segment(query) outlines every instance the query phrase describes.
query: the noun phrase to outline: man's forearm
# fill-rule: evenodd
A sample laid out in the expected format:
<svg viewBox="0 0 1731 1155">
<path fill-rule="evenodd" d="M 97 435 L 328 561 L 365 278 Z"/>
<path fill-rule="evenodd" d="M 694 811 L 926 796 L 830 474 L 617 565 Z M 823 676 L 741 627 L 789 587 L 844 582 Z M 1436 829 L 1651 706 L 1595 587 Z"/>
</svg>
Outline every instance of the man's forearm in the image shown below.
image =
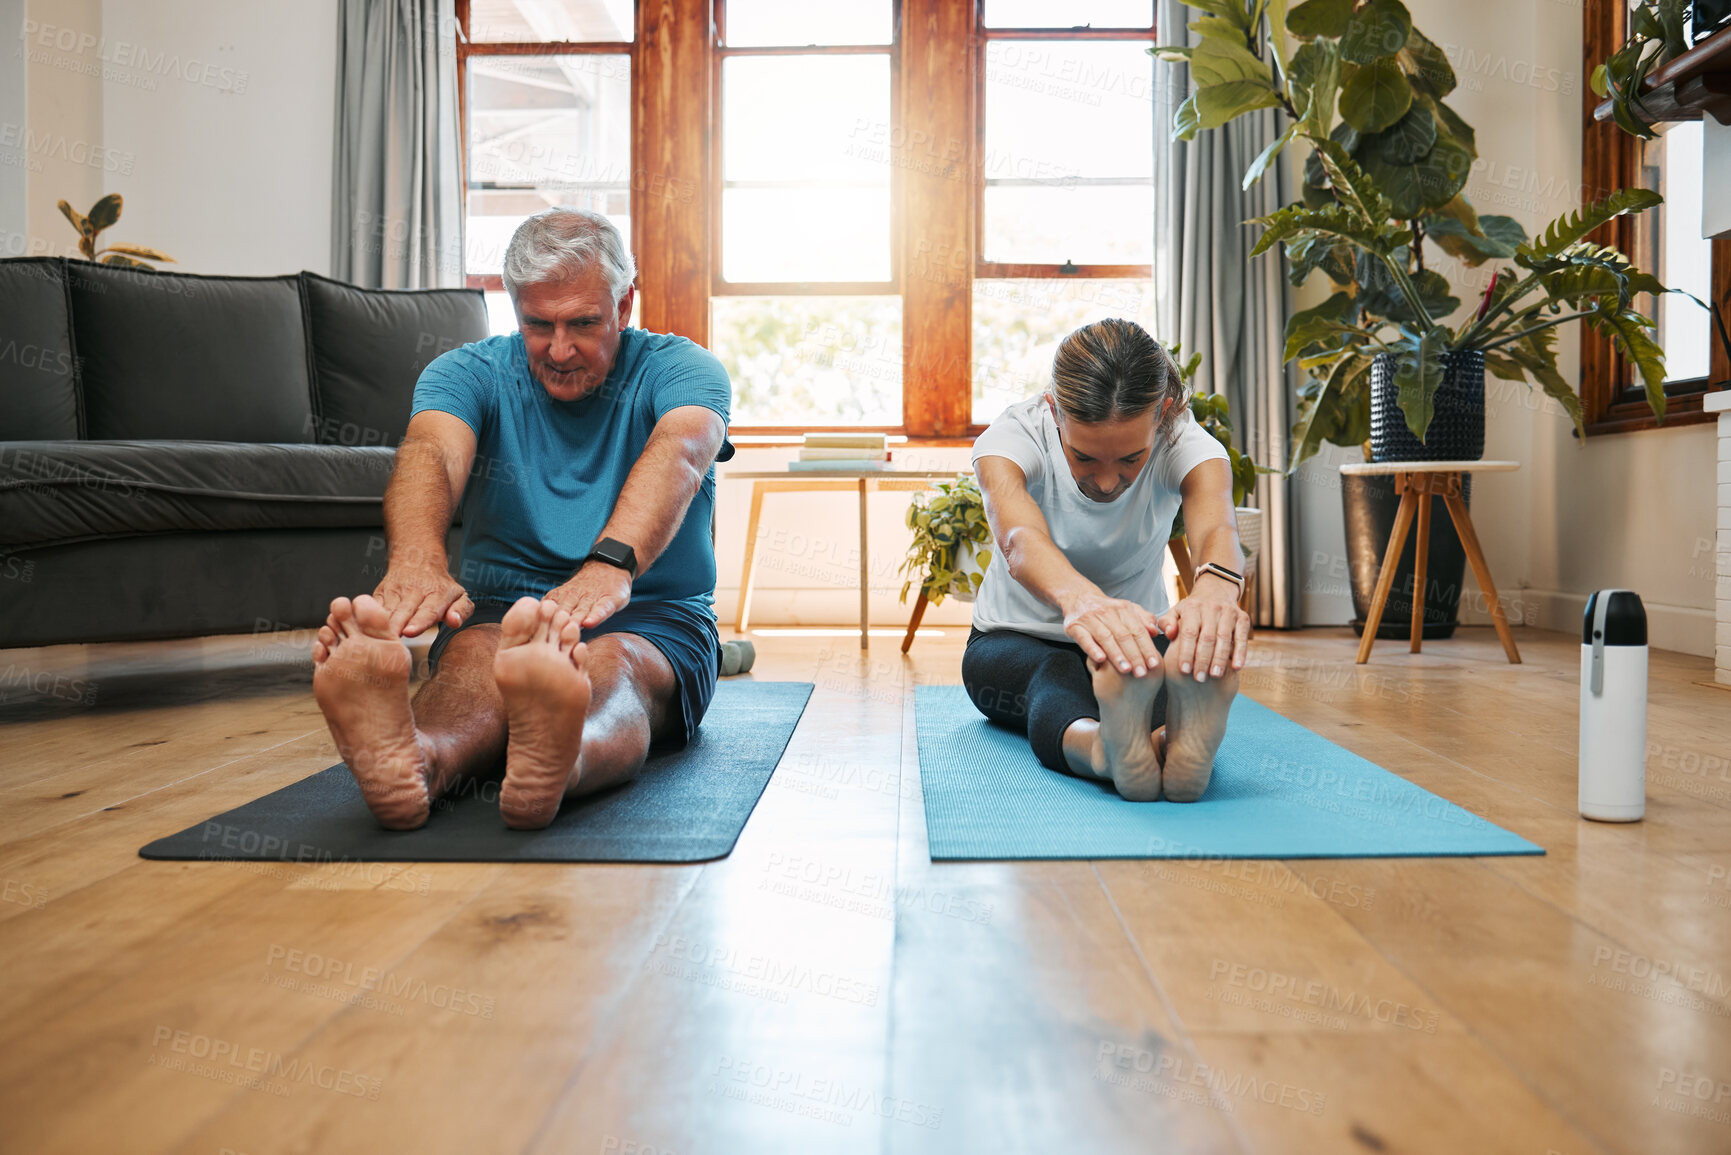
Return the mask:
<svg viewBox="0 0 1731 1155">
<path fill-rule="evenodd" d="M 388 549 L 388 566 L 434 565 L 447 568 L 446 535 L 452 519 L 453 503 L 447 466 L 437 446 L 417 441 L 405 441 L 398 449 L 393 472 L 384 497 L 383 511 Z"/>
<path fill-rule="evenodd" d="M 638 574 L 646 573 L 672 541 L 718 450 L 690 437 L 653 438 L 629 473 L 613 511 L 600 534 L 631 546 L 636 556 Z"/>
</svg>

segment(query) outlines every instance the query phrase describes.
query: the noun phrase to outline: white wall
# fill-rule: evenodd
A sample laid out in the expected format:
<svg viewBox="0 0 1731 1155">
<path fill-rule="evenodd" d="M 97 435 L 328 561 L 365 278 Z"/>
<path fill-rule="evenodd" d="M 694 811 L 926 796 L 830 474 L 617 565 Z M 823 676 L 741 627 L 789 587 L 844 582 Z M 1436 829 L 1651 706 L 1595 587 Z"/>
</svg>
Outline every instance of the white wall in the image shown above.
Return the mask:
<svg viewBox="0 0 1731 1155">
<path fill-rule="evenodd" d="M 126 197 L 123 219 L 102 239 L 154 246 L 177 258 L 179 270 L 205 273 L 272 274 L 329 267 L 332 139 L 336 45 L 336 0 L 228 3 L 217 0 L 0 0 L 0 19 L 17 31 L 5 80 L 0 80 L 0 163 L 25 172 L 23 242 L 8 244 L 6 252 L 72 252 L 77 238 L 54 206 L 62 197 L 82 212 L 106 192 Z M 7 136 L 15 74 L 27 88 L 26 132 Z M 0 230 L 17 229 L 6 183 L 0 179 Z"/>
<path fill-rule="evenodd" d="M 1653 645 L 1696 654 L 1712 653 L 1715 442 L 1711 425 L 1592 437 L 1578 444 L 1561 409 L 1536 390 L 1491 378 L 1487 382 L 1487 457 L 1520 460 L 1519 473 L 1476 478 L 1472 511 L 1490 566 L 1515 619 L 1546 628 L 1576 630 L 1587 593 L 1613 585 L 1635 589 L 1647 604 Z M 1466 191 L 1480 212 L 1513 215 L 1531 232 L 1579 205 L 1581 161 L 1579 117 L 1587 76 L 1582 64 L 1581 9 L 1547 0 L 1411 0 L 1414 23 L 1447 52 L 1461 83 L 1448 102 L 1477 130 L 1479 156 Z M 1300 498 L 1306 560 L 1305 620 L 1315 625 L 1348 621 L 1338 492 L 1325 465 L 1301 474 Z M 1475 302 L 1484 285 L 1482 273 L 1450 262 L 1441 267 L 1463 300 Z M 1579 333 L 1570 326 L 1559 342 L 1564 376 L 1578 380 Z M 1464 604 L 1464 620 L 1485 619 Z"/>
<path fill-rule="evenodd" d="M 0 133 L 9 135 L 28 122 L 27 76 L 21 30 L 25 16 L 25 0 L 0 0 L 0 67 Z M 27 158 L 17 147 L 0 144 L 0 257 L 23 255 L 26 249 L 27 211 Z"/>
<path fill-rule="evenodd" d="M 261 274 L 329 270 L 332 152 L 337 32 L 337 0 L 297 0 L 293 3 L 224 3 L 219 0 L 104 0 L 102 35 L 120 64 L 104 87 L 104 143 L 136 157 L 132 172 L 111 182 L 128 200 L 119 238 L 160 248 L 176 257 L 181 268 L 204 273 Z M 179 57 L 178 70 L 166 61 Z"/>
</svg>

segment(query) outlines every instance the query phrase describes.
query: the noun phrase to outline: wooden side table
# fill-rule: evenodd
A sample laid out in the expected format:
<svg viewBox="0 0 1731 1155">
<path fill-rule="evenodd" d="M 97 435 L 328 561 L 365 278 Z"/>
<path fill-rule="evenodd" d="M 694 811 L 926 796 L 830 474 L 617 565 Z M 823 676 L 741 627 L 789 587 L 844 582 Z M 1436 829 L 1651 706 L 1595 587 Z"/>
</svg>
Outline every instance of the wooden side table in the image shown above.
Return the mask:
<svg viewBox="0 0 1731 1155">
<path fill-rule="evenodd" d="M 936 481 L 954 479 L 960 471 L 867 470 L 834 470 L 726 471 L 718 473 L 718 481 L 751 480 L 753 484 L 735 630 L 741 634 L 748 628 L 750 605 L 754 591 L 757 533 L 765 494 L 775 492 L 857 491 L 859 511 L 860 648 L 867 649 L 869 620 L 869 580 L 867 496 L 870 491 L 913 491 L 933 488 Z"/>
<path fill-rule="evenodd" d="M 1367 663 L 1408 533 L 1416 517 L 1417 528 L 1410 652 L 1419 653 L 1421 647 L 1431 505 L 1431 496 L 1442 496 L 1481 591 L 1485 594 L 1494 625 L 1509 662 L 1519 664 L 1520 658 L 1462 495 L 1460 482 L 1464 473 L 1507 472 L 1519 469 L 1518 461 L 1482 461 L 1386 462 L 1343 464 L 1340 471 L 1346 475 L 1393 475 L 1401 500 L 1365 624 L 1356 660 L 1357 664 Z"/>
</svg>

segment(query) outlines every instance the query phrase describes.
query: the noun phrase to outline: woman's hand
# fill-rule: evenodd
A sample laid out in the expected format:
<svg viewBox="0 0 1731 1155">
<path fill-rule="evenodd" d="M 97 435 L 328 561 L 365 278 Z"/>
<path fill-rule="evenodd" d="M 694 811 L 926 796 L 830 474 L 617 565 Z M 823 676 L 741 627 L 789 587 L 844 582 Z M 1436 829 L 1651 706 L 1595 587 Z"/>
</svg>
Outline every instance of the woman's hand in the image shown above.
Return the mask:
<svg viewBox="0 0 1731 1155">
<path fill-rule="evenodd" d="M 1064 608 L 1064 630 L 1096 664 L 1111 663 L 1124 673 L 1141 677 L 1160 666 L 1161 657 L 1153 636 L 1161 627 L 1154 615 L 1136 603 L 1092 593 L 1079 596 Z"/>
<path fill-rule="evenodd" d="M 1213 574 L 1198 575 L 1191 593 L 1159 619 L 1158 626 L 1172 642 L 1166 657 L 1184 677 L 1193 674 L 1198 682 L 1223 677 L 1229 668 L 1235 672 L 1242 669 L 1247 659 L 1251 624 L 1249 615 L 1237 605 L 1238 589 L 1234 583 Z"/>
</svg>

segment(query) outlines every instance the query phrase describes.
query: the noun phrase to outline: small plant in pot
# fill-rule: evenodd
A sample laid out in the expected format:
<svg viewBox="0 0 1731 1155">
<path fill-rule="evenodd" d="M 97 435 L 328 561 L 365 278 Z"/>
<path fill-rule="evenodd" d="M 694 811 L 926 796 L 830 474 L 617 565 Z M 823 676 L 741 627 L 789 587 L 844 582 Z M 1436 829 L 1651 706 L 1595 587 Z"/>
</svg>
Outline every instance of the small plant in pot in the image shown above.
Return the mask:
<svg viewBox="0 0 1731 1155">
<path fill-rule="evenodd" d="M 1261 509 L 1244 506 L 1247 495 L 1254 490 L 1257 474 L 1278 471 L 1257 465 L 1251 457 L 1234 447 L 1228 399 L 1222 394 L 1207 395 L 1192 393 L 1190 400 L 1191 415 L 1200 426 L 1219 441 L 1227 452 L 1233 483 L 1233 496 L 1240 543 L 1244 556 L 1246 575 L 1254 572 L 1262 538 Z M 1173 344 L 1168 349 L 1184 383 L 1188 388 L 1201 359 L 1200 353 L 1192 354 L 1188 360 L 1182 360 L 1181 346 Z M 1181 507 L 1175 516 L 1169 540 L 1185 540 L 1183 512 Z"/>
<path fill-rule="evenodd" d="M 906 514 L 906 523 L 913 532 L 913 542 L 898 572 L 910 575 L 902 587 L 900 599 L 904 604 L 917 579 L 921 593 L 934 605 L 941 604 L 947 595 L 972 603 L 991 559 L 991 532 L 976 479 L 960 473 L 954 482 L 938 483 L 935 493 L 921 490 L 914 495 Z"/>
<path fill-rule="evenodd" d="M 1322 442 L 1364 447 L 1370 460 L 1477 459 L 1483 452 L 1485 369 L 1508 380 L 1536 382 L 1584 432 L 1579 394 L 1557 368 L 1557 327 L 1582 320 L 1609 336 L 1638 370 L 1654 414 L 1664 416 L 1664 355 L 1650 334 L 1655 322 L 1633 306 L 1637 296 L 1666 290 L 1619 252 L 1586 239 L 1601 224 L 1661 202 L 1651 190 L 1626 189 L 1556 220 L 1532 239 L 1511 216 L 1479 215 L 1463 193 L 1476 152 L 1475 131 L 1444 101 L 1457 82 L 1445 53 L 1416 28 L 1400 0 L 1310 0 L 1292 7 L 1263 0 L 1198 0 L 1197 45 L 1153 49 L 1158 56 L 1188 62 L 1196 89 L 1175 116 L 1174 133 L 1185 140 L 1259 108 L 1279 109 L 1288 123 L 1245 173 L 1245 187 L 1260 179 L 1285 146 L 1301 138 L 1308 146 L 1301 200 L 1256 221 L 1264 227 L 1253 253 L 1283 246 L 1295 286 L 1322 272 L 1331 286 L 1327 301 L 1289 317 L 1284 353 L 1309 375 L 1299 392 L 1290 469 L 1316 454 Z M 1386 516 L 1354 516 L 1355 487 L 1346 484 L 1348 548 L 1360 618 L 1393 517 L 1391 484 Z M 1432 519 L 1432 569 L 1440 595 L 1426 610 L 1427 630 L 1451 631 L 1461 586 L 1458 543 L 1447 519 Z M 1439 250 L 1473 270 L 1501 260 L 1468 317 L 1451 326 L 1444 322 L 1461 307 L 1446 277 L 1425 262 Z M 1385 624 L 1404 630 L 1402 614 L 1391 600 Z"/>
</svg>

